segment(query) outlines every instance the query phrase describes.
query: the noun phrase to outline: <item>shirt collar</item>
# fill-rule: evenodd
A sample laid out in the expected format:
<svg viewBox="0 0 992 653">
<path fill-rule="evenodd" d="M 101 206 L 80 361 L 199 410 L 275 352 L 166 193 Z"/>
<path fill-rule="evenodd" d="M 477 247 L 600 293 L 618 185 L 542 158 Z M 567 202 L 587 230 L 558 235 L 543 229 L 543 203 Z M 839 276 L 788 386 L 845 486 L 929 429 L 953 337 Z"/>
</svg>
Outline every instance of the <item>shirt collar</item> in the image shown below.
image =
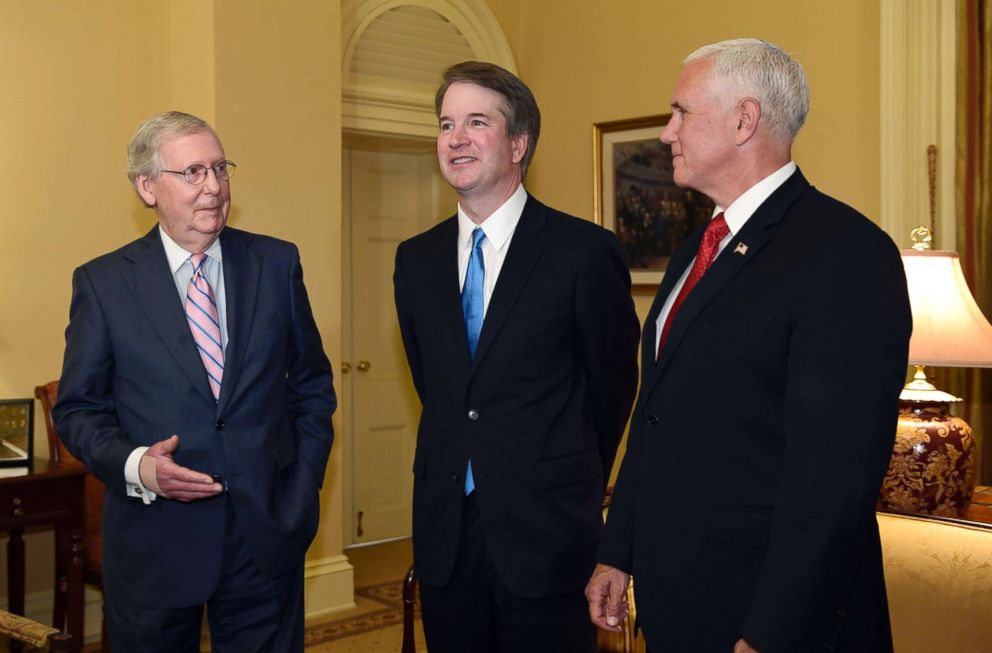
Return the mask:
<svg viewBox="0 0 992 653">
<path fill-rule="evenodd" d="M 748 189 L 726 208 L 718 207 L 714 208 L 714 216 L 722 211 L 731 234 L 735 236 L 766 199 L 794 173 L 797 167 L 793 160 L 786 164 Z"/>
<path fill-rule="evenodd" d="M 485 220 L 482 225 L 476 225 L 458 205 L 459 247 L 466 248 L 471 246 L 473 230 L 478 226 L 482 226 L 487 239 L 492 247 L 497 251 L 501 250 L 513 233 L 523 211 L 527 198 L 527 194 L 521 183 L 511 196 Z"/>
<path fill-rule="evenodd" d="M 193 253 L 186 250 L 178 244 L 165 232 L 163 228 L 159 224 L 159 231 L 172 274 L 174 275 L 190 257 Z M 216 238 L 209 248 L 205 252 L 209 258 L 222 262 L 222 252 L 220 242 L 220 238 Z"/>
</svg>

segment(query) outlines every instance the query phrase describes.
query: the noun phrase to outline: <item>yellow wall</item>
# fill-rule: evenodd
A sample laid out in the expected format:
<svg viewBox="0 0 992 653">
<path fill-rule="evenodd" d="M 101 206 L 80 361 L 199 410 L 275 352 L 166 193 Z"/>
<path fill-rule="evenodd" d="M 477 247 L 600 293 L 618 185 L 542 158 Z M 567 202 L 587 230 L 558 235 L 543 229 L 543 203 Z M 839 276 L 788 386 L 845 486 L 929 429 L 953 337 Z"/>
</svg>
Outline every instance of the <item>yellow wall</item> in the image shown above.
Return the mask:
<svg viewBox="0 0 992 653">
<path fill-rule="evenodd" d="M 340 239 L 340 3 L 308 0 L 275 3 L 258 0 L 110 0 L 87 2 L 0 0 L 0 225 L 4 254 L 0 260 L 0 398 L 31 397 L 35 385 L 59 377 L 73 268 L 140 236 L 155 223 L 154 212 L 141 207 L 125 176 L 125 147 L 137 123 L 154 113 L 173 108 L 196 113 L 214 124 L 231 158 L 240 164 L 233 186 L 232 225 L 299 242 L 314 311 L 331 361 L 340 361 L 341 302 Z M 341 553 L 341 450 L 336 446 L 324 489 L 321 531 L 307 558 L 324 558 Z M 28 591 L 51 589 L 51 540 L 48 532 L 28 536 Z M 48 456 L 40 414 L 36 416 L 36 450 L 41 457 Z"/>
<path fill-rule="evenodd" d="M 0 79 L 4 80 L 0 103 L 0 217 L 4 254 L 0 259 L 0 398 L 30 397 L 36 384 L 56 378 L 60 369 L 72 269 L 83 261 L 116 247 L 144 232 L 154 221 L 153 214 L 141 210 L 124 174 L 125 150 L 131 131 L 142 118 L 170 103 L 171 85 L 168 30 L 148 30 L 149 26 L 169 22 L 168 4 L 140 3 L 68 3 L 51 0 L 28 3 L 0 0 Z"/>
<path fill-rule="evenodd" d="M 698 46 L 723 39 L 750 36 L 772 41 L 795 55 L 805 68 L 811 88 L 811 113 L 794 149 L 794 157 L 812 183 L 876 219 L 879 211 L 879 3 L 862 0 L 803 1 L 767 0 L 660 2 L 653 0 L 571 0 L 567 3 L 520 0 L 488 0 L 509 40 L 521 76 L 533 89 L 543 113 L 542 134 L 527 185 L 536 195 L 557 208 L 592 219 L 592 123 L 669 112 L 669 101 L 683 58 Z M 636 297 L 641 319 L 649 309 L 652 291 Z"/>
</svg>

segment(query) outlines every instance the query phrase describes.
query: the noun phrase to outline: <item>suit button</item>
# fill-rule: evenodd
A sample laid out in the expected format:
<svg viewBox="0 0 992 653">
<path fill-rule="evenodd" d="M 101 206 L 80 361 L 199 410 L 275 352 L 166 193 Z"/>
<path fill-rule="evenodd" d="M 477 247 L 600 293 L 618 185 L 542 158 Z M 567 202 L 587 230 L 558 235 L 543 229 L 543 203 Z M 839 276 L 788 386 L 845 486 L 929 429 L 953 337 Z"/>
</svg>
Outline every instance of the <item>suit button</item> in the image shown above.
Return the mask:
<svg viewBox="0 0 992 653">
<path fill-rule="evenodd" d="M 224 421 L 220 420 L 215 423 L 215 428 L 220 431 L 224 430 L 225 426 L 225 425 Z"/>
<path fill-rule="evenodd" d="M 652 414 L 647 418 L 648 424 L 652 427 L 657 427 L 659 423 L 659 420 L 657 416 Z"/>
<path fill-rule="evenodd" d="M 451 477 L 453 481 L 458 482 L 462 481 L 462 474 L 459 472 L 453 472 Z"/>
<path fill-rule="evenodd" d="M 471 409 L 467 412 L 467 416 L 469 420 L 473 421 L 477 421 L 479 418 L 479 413 L 476 409 Z"/>
</svg>

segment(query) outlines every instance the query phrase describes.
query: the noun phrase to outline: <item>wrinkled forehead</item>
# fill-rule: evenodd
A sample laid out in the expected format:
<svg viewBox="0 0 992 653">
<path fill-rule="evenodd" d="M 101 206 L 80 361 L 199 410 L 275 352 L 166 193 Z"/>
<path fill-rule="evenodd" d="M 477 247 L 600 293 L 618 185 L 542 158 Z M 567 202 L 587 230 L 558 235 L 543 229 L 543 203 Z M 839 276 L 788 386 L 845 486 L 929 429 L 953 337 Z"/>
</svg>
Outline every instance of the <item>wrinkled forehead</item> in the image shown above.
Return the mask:
<svg viewBox="0 0 992 653">
<path fill-rule="evenodd" d="M 177 130 L 163 135 L 156 151 L 160 161 L 169 158 L 173 159 L 202 156 L 208 155 L 212 157 L 218 155 L 222 157 L 224 153 L 224 149 L 217 135 L 209 127 L 192 130 Z"/>
</svg>

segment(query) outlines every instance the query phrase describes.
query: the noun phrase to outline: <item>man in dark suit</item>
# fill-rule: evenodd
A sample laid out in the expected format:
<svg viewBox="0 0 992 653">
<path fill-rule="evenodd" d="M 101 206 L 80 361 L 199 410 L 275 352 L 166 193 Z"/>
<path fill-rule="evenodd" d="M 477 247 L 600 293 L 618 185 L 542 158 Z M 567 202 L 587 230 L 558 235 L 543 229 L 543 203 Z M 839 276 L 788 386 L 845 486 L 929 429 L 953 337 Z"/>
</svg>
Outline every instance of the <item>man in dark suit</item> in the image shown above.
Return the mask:
<svg viewBox="0 0 992 653">
<path fill-rule="evenodd" d="M 203 605 L 207 605 L 213 651 L 303 651 L 303 561 L 318 524 L 320 489 L 333 437 L 331 417 L 336 405 L 331 372 L 310 307 L 295 245 L 225 227 L 230 205 L 230 176 L 234 170 L 213 130 L 201 119 L 176 111 L 154 116 L 140 125 L 129 146 L 129 177 L 145 205 L 155 209 L 159 224 L 145 236 L 75 270 L 63 371 L 54 416 L 60 435 L 71 452 L 105 483 L 103 562 L 106 621 L 111 648 L 118 652 L 198 652 Z"/>
<path fill-rule="evenodd" d="M 466 62 L 449 68 L 435 98 L 440 128 L 437 146 L 440 169 L 459 197 L 458 214 L 398 247 L 394 280 L 399 321 L 413 380 L 423 405 L 414 466 L 414 560 L 420 580 L 425 632 L 431 653 L 595 651 L 595 629 L 587 622 L 582 591 L 602 529 L 602 496 L 635 393 L 638 325 L 629 290 L 630 280 L 614 236 L 602 228 L 547 207 L 525 192 L 522 183 L 539 135 L 541 117 L 530 89 L 512 74 L 490 63 Z"/>
<path fill-rule="evenodd" d="M 812 188 L 791 159 L 791 144 L 808 111 L 808 90 L 801 66 L 775 45 L 749 38 L 705 46 L 687 57 L 671 102 L 673 114 L 660 139 L 672 147 L 675 183 L 706 193 L 718 206 L 710 223 L 690 236 L 675 253 L 644 326 L 641 388 L 595 571 L 587 588 L 591 618 L 602 628 L 615 629 L 627 610 L 622 596 L 633 573 L 638 619 L 650 650 L 668 653 L 806 653 L 815 651 L 878 652 L 892 651 L 875 504 L 892 449 L 899 391 L 905 376 L 911 317 L 901 259 L 891 239 L 861 214 Z"/>
</svg>

